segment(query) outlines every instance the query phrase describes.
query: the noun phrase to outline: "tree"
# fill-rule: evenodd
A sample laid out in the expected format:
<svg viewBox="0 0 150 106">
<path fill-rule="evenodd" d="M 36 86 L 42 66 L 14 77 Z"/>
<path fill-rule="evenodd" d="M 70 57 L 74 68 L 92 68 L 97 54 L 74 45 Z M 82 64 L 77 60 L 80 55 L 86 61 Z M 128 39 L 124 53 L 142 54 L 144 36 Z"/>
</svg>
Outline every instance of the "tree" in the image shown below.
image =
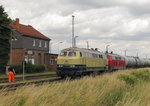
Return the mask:
<svg viewBox="0 0 150 106">
<path fill-rule="evenodd" d="M 11 19 L 9 18 L 7 13 L 3 11 L 5 10 L 4 9 L 3 6 L 0 6 L 0 72 L 5 72 L 5 67 L 7 64 L 9 59 L 10 47 L 10 38 L 11 30 L 9 26 L 10 22 L 11 24 Z"/>
</svg>

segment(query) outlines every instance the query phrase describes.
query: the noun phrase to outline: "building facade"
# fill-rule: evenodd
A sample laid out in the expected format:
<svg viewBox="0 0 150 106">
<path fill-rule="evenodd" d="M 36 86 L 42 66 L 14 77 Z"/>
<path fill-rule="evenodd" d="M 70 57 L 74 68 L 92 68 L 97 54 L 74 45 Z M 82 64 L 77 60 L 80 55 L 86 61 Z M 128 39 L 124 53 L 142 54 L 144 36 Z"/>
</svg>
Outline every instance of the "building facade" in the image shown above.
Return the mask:
<svg viewBox="0 0 150 106">
<path fill-rule="evenodd" d="M 57 54 L 52 54 L 46 53 L 45 55 L 46 59 L 45 60 L 46 66 L 46 70 L 55 71 L 56 71 L 57 67 L 57 60 L 56 60 L 58 56 Z"/>
<path fill-rule="evenodd" d="M 46 65 L 50 64 L 45 62 L 49 62 L 45 60 L 47 59 L 51 60 L 50 59 L 52 55 L 49 54 L 49 48 L 49 44 L 51 39 L 50 39 L 41 33 L 31 26 L 29 25 L 24 25 L 20 24 L 18 17 L 15 22 L 11 23 L 9 26 L 12 28 L 13 32 L 11 35 L 12 40 L 11 41 L 11 45 L 10 60 L 8 64 L 11 65 L 17 65 L 22 64 L 23 61 L 30 62 L 33 64 L 43 64 L 45 65 L 47 70 L 50 70 L 47 67 L 51 68 L 48 66 L 46 66 Z M 48 54 L 51 56 L 47 56 Z M 56 68 L 57 67 L 53 68 L 56 69 Z M 56 56 L 55 58 L 57 58 Z"/>
</svg>

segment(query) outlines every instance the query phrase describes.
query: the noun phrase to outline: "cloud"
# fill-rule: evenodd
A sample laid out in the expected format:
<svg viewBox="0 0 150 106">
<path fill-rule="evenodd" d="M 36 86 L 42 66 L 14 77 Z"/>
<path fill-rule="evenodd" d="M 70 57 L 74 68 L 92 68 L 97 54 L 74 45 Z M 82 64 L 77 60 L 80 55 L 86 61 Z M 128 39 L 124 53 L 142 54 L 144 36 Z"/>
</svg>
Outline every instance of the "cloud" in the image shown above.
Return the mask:
<svg viewBox="0 0 150 106">
<path fill-rule="evenodd" d="M 60 45 L 59 49 L 63 49 L 63 48 L 71 46 L 72 28 L 72 15 L 75 15 L 75 25 L 74 23 L 75 31 L 75 36 L 79 36 L 77 39 L 77 43 L 79 47 L 86 47 L 86 41 L 89 41 L 92 48 L 98 47 L 104 51 L 107 44 L 111 44 L 110 49 L 117 52 L 127 49 L 129 54 L 132 55 L 136 54 L 136 52 L 146 53 L 150 52 L 148 48 L 148 42 L 150 39 L 149 34 L 150 36 L 150 6 L 149 8 L 150 0 L 123 0 L 125 1 L 117 0 L 100 0 L 102 1 L 94 0 L 41 0 L 43 1 L 37 0 L 2 0 L 2 4 L 10 16 L 14 19 L 19 17 L 22 24 L 30 24 L 44 34 L 51 38 L 53 43 L 57 43 L 63 40 L 62 48 Z M 58 51 L 58 48 L 53 50 Z M 141 51 L 137 50 L 140 48 Z"/>
</svg>

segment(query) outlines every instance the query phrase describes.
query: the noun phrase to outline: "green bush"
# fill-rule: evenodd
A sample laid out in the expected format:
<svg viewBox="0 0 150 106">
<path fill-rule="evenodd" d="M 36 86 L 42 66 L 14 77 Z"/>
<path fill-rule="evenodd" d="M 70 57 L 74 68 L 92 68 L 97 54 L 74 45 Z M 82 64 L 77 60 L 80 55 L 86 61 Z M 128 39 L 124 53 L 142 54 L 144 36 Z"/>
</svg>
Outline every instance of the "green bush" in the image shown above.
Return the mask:
<svg viewBox="0 0 150 106">
<path fill-rule="evenodd" d="M 119 79 L 120 79 L 126 82 L 127 84 L 132 85 L 133 85 L 137 83 L 137 79 L 133 76 L 129 75 L 119 75 Z"/>
<path fill-rule="evenodd" d="M 38 64 L 34 65 L 30 62 L 26 64 L 25 71 L 27 73 L 35 73 L 44 72 L 45 68 L 46 67 L 42 64 Z"/>
<path fill-rule="evenodd" d="M 45 68 L 45 66 L 41 64 L 36 65 L 32 66 L 34 67 L 33 70 L 34 68 L 34 72 L 38 73 L 39 72 L 44 72 Z"/>
<path fill-rule="evenodd" d="M 146 81 L 150 81 L 150 71 L 138 71 L 130 73 L 138 79 Z"/>
<path fill-rule="evenodd" d="M 121 101 L 124 95 L 124 90 L 120 88 L 121 89 L 116 89 L 107 93 L 106 94 L 104 97 L 103 103 L 102 101 L 103 106 L 114 106 L 120 101 Z"/>
<path fill-rule="evenodd" d="M 29 62 L 25 64 L 25 73 L 38 73 L 46 71 L 45 70 L 45 66 L 42 64 L 38 64 L 34 65 L 30 62 Z M 23 69 L 22 65 L 14 65 L 13 67 L 15 70 L 16 74 L 22 74 L 23 73 Z"/>
<path fill-rule="evenodd" d="M 22 72 L 22 65 L 14 65 L 13 67 L 15 71 L 16 74 L 21 74 Z"/>
<path fill-rule="evenodd" d="M 25 73 L 34 73 L 34 66 L 31 62 L 27 62 L 29 63 L 26 63 L 25 68 Z"/>
</svg>

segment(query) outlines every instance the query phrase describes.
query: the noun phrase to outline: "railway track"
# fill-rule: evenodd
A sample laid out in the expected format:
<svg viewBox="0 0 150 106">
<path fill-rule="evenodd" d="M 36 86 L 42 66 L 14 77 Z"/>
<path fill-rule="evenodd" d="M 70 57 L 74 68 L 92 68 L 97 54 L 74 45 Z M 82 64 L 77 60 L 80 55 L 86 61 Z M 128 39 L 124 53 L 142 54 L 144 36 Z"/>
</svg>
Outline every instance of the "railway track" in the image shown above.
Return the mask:
<svg viewBox="0 0 150 106">
<path fill-rule="evenodd" d="M 34 84 L 41 84 L 47 82 L 53 82 L 60 81 L 63 79 L 59 78 L 55 78 L 51 79 L 39 80 L 33 81 L 29 81 L 16 83 L 12 83 L 8 84 L 9 83 L 1 85 L 0 84 L 0 89 L 5 89 L 5 88 L 9 89 L 13 89 L 14 90 L 18 88 L 16 87 L 22 86 Z"/>
<path fill-rule="evenodd" d="M 57 75 L 55 74 L 48 74 L 46 75 L 35 75 L 33 76 L 29 75 L 31 76 L 26 76 L 26 81 L 22 81 L 15 83 L 9 83 L 11 84 L 7 83 L 2 83 L 4 84 L 0 85 L 0 89 L 5 89 L 6 87 L 8 91 L 16 90 L 19 86 L 23 86 L 28 85 L 35 84 L 39 85 L 43 83 L 47 82 L 51 83 L 49 82 L 65 81 L 69 81 L 79 79 L 84 77 L 85 76 L 72 78 L 71 77 L 67 77 L 64 79 L 63 79 L 59 77 L 54 77 Z M 37 79 L 45 78 L 44 77 L 49 79 L 45 79 L 39 80 L 29 81 L 29 79 L 33 79 L 31 80 L 35 79 L 39 78 Z M 17 80 L 22 80 L 22 77 L 15 77 L 19 79 Z M 93 76 L 92 74 L 92 77 L 95 77 L 96 75 Z M 103 74 L 102 72 L 101 74 L 97 74 L 99 75 Z"/>
<path fill-rule="evenodd" d="M 54 74 L 45 74 L 41 75 L 29 75 L 24 77 L 26 81 L 27 80 L 38 79 L 46 78 L 55 77 L 58 75 Z M 8 82 L 8 78 L 0 78 L 0 83 L 4 83 Z M 22 81 L 23 79 L 23 77 L 15 77 L 15 81 Z"/>
</svg>

